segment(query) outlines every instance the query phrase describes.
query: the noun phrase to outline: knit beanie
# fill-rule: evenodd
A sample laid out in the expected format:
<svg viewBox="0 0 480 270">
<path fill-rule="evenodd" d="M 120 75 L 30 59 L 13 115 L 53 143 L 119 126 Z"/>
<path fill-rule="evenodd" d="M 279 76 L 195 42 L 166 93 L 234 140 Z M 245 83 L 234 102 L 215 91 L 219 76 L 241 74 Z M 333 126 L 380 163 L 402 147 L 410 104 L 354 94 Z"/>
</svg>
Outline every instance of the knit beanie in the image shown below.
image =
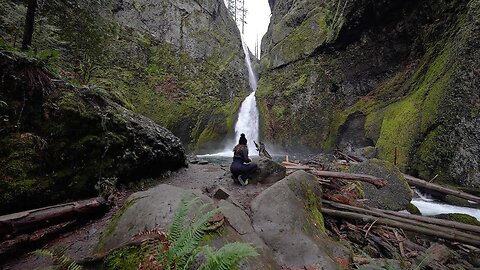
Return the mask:
<svg viewBox="0 0 480 270">
<path fill-rule="evenodd" d="M 239 143 L 239 144 L 246 145 L 247 145 L 247 140 L 245 136 L 246 135 L 242 133 L 240 136 Z"/>
</svg>

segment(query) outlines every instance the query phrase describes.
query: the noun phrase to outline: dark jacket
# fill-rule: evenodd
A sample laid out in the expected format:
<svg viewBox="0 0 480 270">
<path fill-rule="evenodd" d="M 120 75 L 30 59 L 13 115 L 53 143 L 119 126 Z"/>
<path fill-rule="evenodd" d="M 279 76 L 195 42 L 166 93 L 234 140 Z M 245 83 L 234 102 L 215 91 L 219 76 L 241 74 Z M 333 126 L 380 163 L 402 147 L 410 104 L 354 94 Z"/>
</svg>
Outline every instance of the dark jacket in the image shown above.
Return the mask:
<svg viewBox="0 0 480 270">
<path fill-rule="evenodd" d="M 249 159 L 248 154 L 248 147 L 245 145 L 239 144 L 235 146 L 233 150 L 234 154 L 233 159 L 234 163 L 236 161 L 240 161 L 246 163 L 251 162 L 251 159 Z"/>
</svg>

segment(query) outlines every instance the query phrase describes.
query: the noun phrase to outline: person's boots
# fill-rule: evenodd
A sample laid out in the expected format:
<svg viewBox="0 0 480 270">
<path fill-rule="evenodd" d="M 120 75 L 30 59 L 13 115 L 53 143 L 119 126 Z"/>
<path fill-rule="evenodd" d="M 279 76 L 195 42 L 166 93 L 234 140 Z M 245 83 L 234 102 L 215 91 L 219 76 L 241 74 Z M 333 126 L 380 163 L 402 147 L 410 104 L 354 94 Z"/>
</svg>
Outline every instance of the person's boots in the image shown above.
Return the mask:
<svg viewBox="0 0 480 270">
<path fill-rule="evenodd" d="M 238 177 L 238 180 L 242 186 L 244 186 L 248 185 L 248 179 L 246 179 L 244 180 L 240 174 Z"/>
</svg>

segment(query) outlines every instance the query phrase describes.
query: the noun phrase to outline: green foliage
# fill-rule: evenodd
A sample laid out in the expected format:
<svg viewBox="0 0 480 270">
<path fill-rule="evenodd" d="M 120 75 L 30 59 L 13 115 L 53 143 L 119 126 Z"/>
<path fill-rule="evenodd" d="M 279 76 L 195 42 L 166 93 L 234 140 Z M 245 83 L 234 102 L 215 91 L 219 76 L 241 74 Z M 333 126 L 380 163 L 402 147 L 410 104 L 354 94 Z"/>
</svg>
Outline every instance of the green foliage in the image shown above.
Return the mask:
<svg viewBox="0 0 480 270">
<path fill-rule="evenodd" d="M 254 248 L 250 244 L 240 243 L 231 243 L 218 250 L 214 250 L 208 246 L 201 248 L 200 245 L 205 235 L 205 231 L 207 228 L 207 221 L 221 210 L 217 208 L 206 212 L 206 209 L 211 205 L 203 205 L 196 213 L 198 214 L 191 220 L 187 220 L 188 215 L 191 211 L 193 206 L 198 206 L 199 201 L 198 197 L 189 201 L 185 196 L 181 201 L 169 231 L 169 239 L 171 243 L 167 251 L 159 250 L 157 260 L 163 265 L 165 270 L 176 269 L 189 269 L 194 261 L 204 254 L 206 259 L 198 269 L 229 269 L 243 259 L 247 257 L 257 255 Z M 199 212 L 202 215 L 198 216 Z"/>
<path fill-rule="evenodd" d="M 202 250 L 206 256 L 206 261 L 197 269 L 202 270 L 209 270 L 213 269 L 218 270 L 229 270 L 236 265 L 244 258 L 258 255 L 254 248 L 249 245 L 242 243 L 234 242 L 236 243 L 230 243 L 217 250 L 213 250 L 210 246 L 206 246 L 202 248 Z"/>
<path fill-rule="evenodd" d="M 52 258 L 53 262 L 53 263 L 56 267 L 57 270 L 81 270 L 84 268 L 81 266 L 71 259 L 64 254 L 64 250 L 60 249 L 55 250 L 51 251 L 51 250 L 40 249 L 33 252 L 35 254 L 45 256 Z"/>
<path fill-rule="evenodd" d="M 13 47 L 22 45 L 21 44 L 23 32 L 23 27 L 21 27 L 24 23 L 26 11 L 27 10 L 25 6 L 16 4 L 14 1 L 8 0 L 0 0 L 0 37 L 4 40 L 5 44 L 7 44 Z"/>
<path fill-rule="evenodd" d="M 180 203 L 179 209 L 173 220 L 172 225 L 169 231 L 169 237 L 172 242 L 169 248 L 166 252 L 159 251 L 157 260 L 165 266 L 165 270 L 176 269 L 188 269 L 198 256 L 200 251 L 199 247 L 205 233 L 208 219 L 218 213 L 218 209 L 211 210 L 199 217 L 195 217 L 191 220 L 187 221 L 186 219 L 191 207 L 197 203 L 199 199 L 194 199 L 189 203 L 186 197 Z M 199 211 L 200 214 L 203 211 Z"/>
<path fill-rule="evenodd" d="M 145 267 L 140 269 L 150 269 L 149 266 L 154 268 L 160 266 L 162 270 L 170 270 L 191 269 L 194 262 L 202 261 L 202 264 L 197 269 L 210 270 L 233 269 L 239 262 L 245 258 L 258 255 L 254 248 L 249 244 L 236 242 L 228 244 L 217 250 L 207 246 L 201 246 L 202 242 L 206 241 L 208 225 L 207 221 L 221 210 L 217 208 L 207 212 L 211 205 L 207 204 L 200 206 L 201 202 L 198 198 L 189 199 L 185 196 L 180 202 L 174 216 L 168 234 L 160 232 L 168 238 L 158 241 L 147 241 L 143 242 L 140 248 L 136 247 L 128 247 L 117 250 L 108 256 L 104 262 L 106 269 L 120 269 L 124 270 L 135 269 L 141 265 Z M 159 233 L 156 229 L 139 234 Z M 121 213 L 115 217 L 115 224 L 121 215 Z M 193 219 L 188 218 L 194 213 Z M 119 210 L 123 213 L 124 210 Z"/>
<path fill-rule="evenodd" d="M 138 265 L 143 262 L 151 251 L 150 247 L 147 245 L 143 245 L 139 247 L 126 247 L 119 250 L 116 250 L 106 258 L 103 264 L 105 269 L 114 270 L 131 270 L 138 269 Z"/>
</svg>

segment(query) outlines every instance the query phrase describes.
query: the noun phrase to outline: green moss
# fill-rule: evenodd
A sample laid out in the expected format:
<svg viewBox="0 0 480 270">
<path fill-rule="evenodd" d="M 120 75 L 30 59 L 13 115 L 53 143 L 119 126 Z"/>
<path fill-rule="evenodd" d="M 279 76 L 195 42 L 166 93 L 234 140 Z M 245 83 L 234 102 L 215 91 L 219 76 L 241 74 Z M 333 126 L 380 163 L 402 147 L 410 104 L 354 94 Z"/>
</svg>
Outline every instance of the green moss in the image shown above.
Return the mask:
<svg viewBox="0 0 480 270">
<path fill-rule="evenodd" d="M 316 197 L 313 191 L 305 184 L 304 186 L 304 190 L 306 195 L 306 208 L 314 226 L 319 229 L 322 233 L 326 235 L 327 234 L 324 222 L 324 218 L 323 215 L 319 209 L 320 206 L 321 208 L 321 198 Z"/>
<path fill-rule="evenodd" d="M 466 214 L 454 213 L 450 213 L 452 214 L 445 214 L 437 215 L 436 217 L 443 219 L 448 220 L 459 222 L 472 225 L 480 226 L 480 220 L 479 222 L 476 218 Z"/>
<path fill-rule="evenodd" d="M 406 210 L 411 214 L 418 215 L 422 215 L 420 211 L 414 204 L 410 203 L 409 205 L 408 203 Z"/>
<path fill-rule="evenodd" d="M 98 244 L 96 248 L 96 250 L 102 249 L 104 244 L 103 242 L 106 238 L 112 235 L 116 228 L 120 219 L 127 209 L 134 205 L 138 200 L 138 197 L 137 199 L 133 199 L 126 202 L 115 215 L 112 219 L 107 227 L 103 232 Z"/>
</svg>

